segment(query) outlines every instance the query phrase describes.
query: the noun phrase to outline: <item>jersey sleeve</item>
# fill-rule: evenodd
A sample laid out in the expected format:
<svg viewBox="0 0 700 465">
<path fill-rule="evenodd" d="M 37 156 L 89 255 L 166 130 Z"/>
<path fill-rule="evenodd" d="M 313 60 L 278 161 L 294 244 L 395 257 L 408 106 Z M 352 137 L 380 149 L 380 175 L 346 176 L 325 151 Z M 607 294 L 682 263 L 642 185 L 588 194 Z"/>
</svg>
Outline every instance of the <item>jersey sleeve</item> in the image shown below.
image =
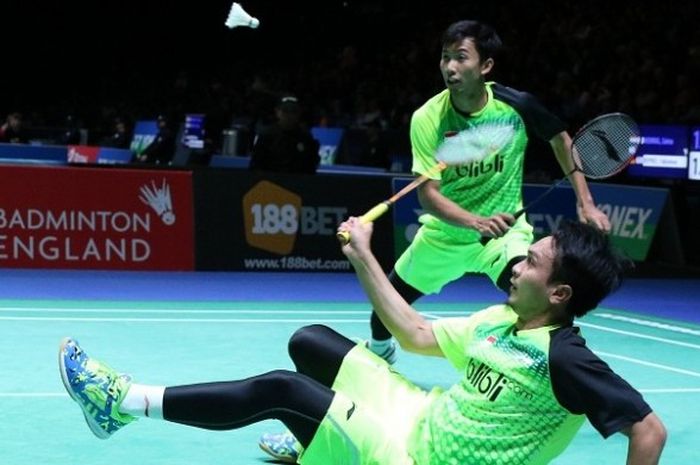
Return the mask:
<svg viewBox="0 0 700 465">
<path fill-rule="evenodd" d="M 578 328 L 566 327 L 558 330 L 552 335 L 550 353 L 550 372 L 554 394 L 561 405 L 573 414 L 585 414 L 596 430 L 605 438 L 642 419 L 652 411 L 639 392 L 632 387 L 587 347 L 584 339 L 578 335 Z"/>
<path fill-rule="evenodd" d="M 504 101 L 515 108 L 522 117 L 528 131 L 540 139 L 547 142 L 551 140 L 554 136 L 566 130 L 566 126 L 564 122 L 544 107 L 535 96 L 529 93 L 520 91 L 498 84 L 494 84 L 492 88 L 495 96 Z"/>
<path fill-rule="evenodd" d="M 467 317 L 455 317 L 451 318 L 443 318 L 433 322 L 432 329 L 438 344 L 446 359 L 458 370 L 462 370 L 466 367 L 468 360 L 465 349 L 472 336 L 473 318 Z"/>
</svg>

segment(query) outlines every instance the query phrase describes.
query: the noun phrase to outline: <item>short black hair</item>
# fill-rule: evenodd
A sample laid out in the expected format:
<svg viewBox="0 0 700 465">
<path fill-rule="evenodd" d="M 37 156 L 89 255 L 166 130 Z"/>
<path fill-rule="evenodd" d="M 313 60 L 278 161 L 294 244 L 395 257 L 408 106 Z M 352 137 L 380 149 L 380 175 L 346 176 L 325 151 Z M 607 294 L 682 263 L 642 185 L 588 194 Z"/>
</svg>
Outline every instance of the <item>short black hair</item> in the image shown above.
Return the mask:
<svg viewBox="0 0 700 465">
<path fill-rule="evenodd" d="M 556 252 L 549 282 L 567 284 L 573 289 L 572 296 L 567 306 L 567 311 L 574 317 L 581 317 L 597 306 L 603 298 L 619 288 L 626 273 L 633 268 L 633 262 L 619 253 L 611 244 L 609 236 L 594 226 L 571 220 L 564 220 L 552 235 Z"/>
<path fill-rule="evenodd" d="M 442 38 L 442 47 L 447 47 L 462 41 L 466 38 L 472 38 L 476 49 L 480 57 L 482 62 L 489 58 L 495 58 L 501 50 L 503 45 L 501 39 L 493 28 L 487 24 L 472 20 L 463 20 L 451 24 L 445 31 Z"/>
</svg>

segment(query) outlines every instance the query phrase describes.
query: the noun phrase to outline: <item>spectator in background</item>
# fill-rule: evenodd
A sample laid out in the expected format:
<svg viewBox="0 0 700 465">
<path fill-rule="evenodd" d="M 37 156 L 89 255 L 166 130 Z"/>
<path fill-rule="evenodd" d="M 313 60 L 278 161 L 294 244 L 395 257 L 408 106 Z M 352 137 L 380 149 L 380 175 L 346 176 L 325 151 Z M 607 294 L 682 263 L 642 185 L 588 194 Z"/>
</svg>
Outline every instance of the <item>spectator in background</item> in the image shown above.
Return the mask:
<svg viewBox="0 0 700 465">
<path fill-rule="evenodd" d="M 4 124 L 0 128 L 0 142 L 9 143 L 27 143 L 27 139 L 24 133 L 22 115 L 19 113 L 15 112 L 8 115 Z"/>
<path fill-rule="evenodd" d="M 320 162 L 319 151 L 319 144 L 302 121 L 302 110 L 296 97 L 292 96 L 285 96 L 279 102 L 275 110 L 277 121 L 270 127 L 262 130 L 255 140 L 252 151 L 250 165 L 250 170 L 274 172 L 314 174 Z"/>
<path fill-rule="evenodd" d="M 109 136 L 105 137 L 101 143 L 102 146 L 124 149 L 129 149 L 132 137 L 127 127 L 127 125 L 124 119 L 118 117 L 114 119 L 113 124 L 112 132 Z"/>
<path fill-rule="evenodd" d="M 366 166 L 382 168 L 390 170 L 392 161 L 391 160 L 390 147 L 385 132 L 379 119 L 376 119 L 366 123 L 367 144 L 361 158 L 361 165 Z"/>
<path fill-rule="evenodd" d="M 157 119 L 158 129 L 158 133 L 154 139 L 141 153 L 136 155 L 136 161 L 146 163 L 165 165 L 170 164 L 174 155 L 176 142 L 176 136 L 170 127 L 168 119 L 164 115 L 159 115 Z"/>
<path fill-rule="evenodd" d="M 71 114 L 67 114 L 64 121 L 64 130 L 59 141 L 60 145 L 77 145 L 81 143 L 81 135 L 80 124 L 78 120 L 75 116 Z"/>
</svg>

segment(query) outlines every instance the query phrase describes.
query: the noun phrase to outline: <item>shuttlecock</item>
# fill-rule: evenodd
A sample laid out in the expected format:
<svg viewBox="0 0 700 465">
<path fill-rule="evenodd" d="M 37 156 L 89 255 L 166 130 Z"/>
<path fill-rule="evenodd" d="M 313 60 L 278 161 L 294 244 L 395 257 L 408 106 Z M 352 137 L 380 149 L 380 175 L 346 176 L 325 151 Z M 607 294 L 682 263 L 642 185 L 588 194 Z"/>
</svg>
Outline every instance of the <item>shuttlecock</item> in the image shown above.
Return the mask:
<svg viewBox="0 0 700 465">
<path fill-rule="evenodd" d="M 226 26 L 231 29 L 239 26 L 243 26 L 253 28 L 257 28 L 259 25 L 259 20 L 256 18 L 251 16 L 244 10 L 240 4 L 234 2 L 231 7 L 229 14 L 225 23 Z"/>
</svg>

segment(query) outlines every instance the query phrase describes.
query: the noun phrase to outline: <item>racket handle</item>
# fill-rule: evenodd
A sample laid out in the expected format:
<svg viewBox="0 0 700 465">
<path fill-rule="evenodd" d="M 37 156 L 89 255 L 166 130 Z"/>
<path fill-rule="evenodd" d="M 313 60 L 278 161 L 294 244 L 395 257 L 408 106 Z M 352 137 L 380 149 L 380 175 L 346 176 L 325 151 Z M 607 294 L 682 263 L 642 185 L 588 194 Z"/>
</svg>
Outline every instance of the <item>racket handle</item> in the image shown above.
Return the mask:
<svg viewBox="0 0 700 465">
<path fill-rule="evenodd" d="M 522 208 L 513 214 L 513 215 L 516 220 L 526 212 L 527 206 Z M 479 241 L 481 245 L 485 246 L 487 245 L 489 241 L 493 239 L 493 237 L 481 237 L 480 241 Z"/>
<path fill-rule="evenodd" d="M 391 202 L 385 201 L 378 204 L 369 210 L 359 218 L 361 223 L 368 223 L 372 222 L 388 211 L 389 207 L 391 206 Z M 339 241 L 342 245 L 346 245 L 350 240 L 350 233 L 346 231 L 339 231 L 336 235 Z"/>
</svg>

